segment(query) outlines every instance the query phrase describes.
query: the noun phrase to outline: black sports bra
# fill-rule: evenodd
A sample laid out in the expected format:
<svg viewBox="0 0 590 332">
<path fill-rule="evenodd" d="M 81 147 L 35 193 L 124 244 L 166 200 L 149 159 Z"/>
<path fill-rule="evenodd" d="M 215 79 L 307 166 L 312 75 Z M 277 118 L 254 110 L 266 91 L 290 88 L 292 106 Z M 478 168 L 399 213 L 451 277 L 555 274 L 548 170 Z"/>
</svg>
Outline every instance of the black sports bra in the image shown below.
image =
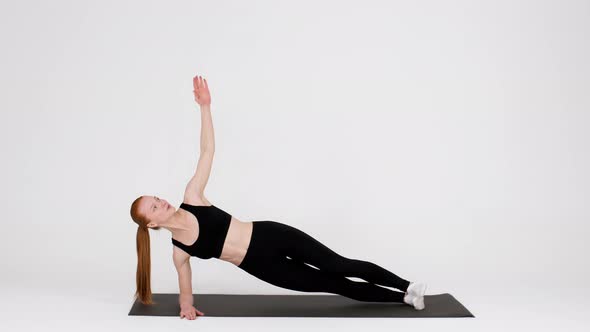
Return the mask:
<svg viewBox="0 0 590 332">
<path fill-rule="evenodd" d="M 179 207 L 192 213 L 197 219 L 199 227 L 199 234 L 197 239 L 192 245 L 188 246 L 172 238 L 172 243 L 186 252 L 190 255 L 204 259 L 219 258 L 221 254 L 231 221 L 231 215 L 213 205 L 209 206 L 196 206 L 187 204 L 183 202 Z"/>
</svg>

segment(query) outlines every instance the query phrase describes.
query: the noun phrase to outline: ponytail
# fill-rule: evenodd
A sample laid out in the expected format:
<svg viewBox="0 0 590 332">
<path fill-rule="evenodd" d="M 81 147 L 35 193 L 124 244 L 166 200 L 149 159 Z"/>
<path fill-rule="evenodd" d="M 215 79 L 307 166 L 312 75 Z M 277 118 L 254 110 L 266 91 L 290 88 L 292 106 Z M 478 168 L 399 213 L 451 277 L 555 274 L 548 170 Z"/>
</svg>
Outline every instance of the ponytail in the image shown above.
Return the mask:
<svg viewBox="0 0 590 332">
<path fill-rule="evenodd" d="M 150 247 L 150 238 L 148 228 L 144 226 L 140 226 L 137 230 L 137 234 L 136 238 L 138 262 L 136 276 L 136 289 L 135 298 L 137 298 L 144 304 L 153 304 L 151 288 L 151 270 Z"/>
</svg>

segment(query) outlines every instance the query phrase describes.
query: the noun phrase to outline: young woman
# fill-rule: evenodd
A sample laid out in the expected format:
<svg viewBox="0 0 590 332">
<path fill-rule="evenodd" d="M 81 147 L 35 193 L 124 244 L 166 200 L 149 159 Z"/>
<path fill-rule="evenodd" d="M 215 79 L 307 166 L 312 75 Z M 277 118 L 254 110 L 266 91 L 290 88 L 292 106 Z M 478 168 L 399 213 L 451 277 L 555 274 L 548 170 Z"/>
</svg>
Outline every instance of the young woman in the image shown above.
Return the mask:
<svg viewBox="0 0 590 332">
<path fill-rule="evenodd" d="M 155 196 L 141 196 L 131 204 L 131 217 L 138 224 L 137 239 L 138 264 L 136 277 L 137 289 L 135 295 L 143 304 L 152 304 L 150 277 L 150 244 L 148 228 L 158 230 L 162 227 L 171 232 L 173 248 L 173 261 L 178 273 L 180 293 L 179 300 L 181 318 L 193 319 L 204 314 L 193 306 L 190 257 L 194 256 L 204 259 L 217 258 L 231 263 L 259 279 L 279 287 L 306 292 L 325 292 L 337 294 L 360 301 L 407 303 L 419 311 L 423 309 L 426 284 L 408 281 L 371 262 L 341 256 L 305 232 L 283 223 L 268 220 L 244 222 L 211 204 L 203 193 L 209 177 L 215 149 L 213 128 L 210 107 L 211 99 L 207 81 L 200 76 L 195 76 L 193 80 L 195 99 L 201 110 L 201 152 L 195 174 L 186 186 L 183 202 L 177 210 L 165 200 Z M 355 282 L 345 277 L 356 277 L 368 282 Z M 378 285 L 396 288 L 404 292 L 395 291 Z"/>
</svg>

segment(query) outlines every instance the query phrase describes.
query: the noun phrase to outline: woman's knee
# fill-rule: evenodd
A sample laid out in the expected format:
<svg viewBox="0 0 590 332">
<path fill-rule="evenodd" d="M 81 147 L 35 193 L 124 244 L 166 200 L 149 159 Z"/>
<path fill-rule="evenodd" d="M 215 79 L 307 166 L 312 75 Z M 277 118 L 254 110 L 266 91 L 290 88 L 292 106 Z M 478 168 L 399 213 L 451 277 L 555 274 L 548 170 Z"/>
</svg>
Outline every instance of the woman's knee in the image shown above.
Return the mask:
<svg viewBox="0 0 590 332">
<path fill-rule="evenodd" d="M 337 255 L 323 263 L 321 267 L 317 267 L 322 270 L 329 273 L 343 276 L 349 276 L 355 272 L 358 268 L 359 261 L 357 260 L 338 255 Z"/>
</svg>

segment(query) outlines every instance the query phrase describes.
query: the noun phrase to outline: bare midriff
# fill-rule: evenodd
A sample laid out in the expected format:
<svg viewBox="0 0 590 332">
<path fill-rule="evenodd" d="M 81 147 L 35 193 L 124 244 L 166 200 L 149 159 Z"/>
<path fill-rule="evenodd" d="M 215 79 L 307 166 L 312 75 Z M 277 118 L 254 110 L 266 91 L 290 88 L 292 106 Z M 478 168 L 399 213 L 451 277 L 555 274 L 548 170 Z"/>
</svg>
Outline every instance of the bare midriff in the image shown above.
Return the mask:
<svg viewBox="0 0 590 332">
<path fill-rule="evenodd" d="M 229 262 L 237 266 L 242 262 L 247 252 L 251 238 L 253 226 L 252 222 L 244 222 L 232 216 L 228 232 L 223 247 L 221 255 L 219 259 Z"/>
</svg>

